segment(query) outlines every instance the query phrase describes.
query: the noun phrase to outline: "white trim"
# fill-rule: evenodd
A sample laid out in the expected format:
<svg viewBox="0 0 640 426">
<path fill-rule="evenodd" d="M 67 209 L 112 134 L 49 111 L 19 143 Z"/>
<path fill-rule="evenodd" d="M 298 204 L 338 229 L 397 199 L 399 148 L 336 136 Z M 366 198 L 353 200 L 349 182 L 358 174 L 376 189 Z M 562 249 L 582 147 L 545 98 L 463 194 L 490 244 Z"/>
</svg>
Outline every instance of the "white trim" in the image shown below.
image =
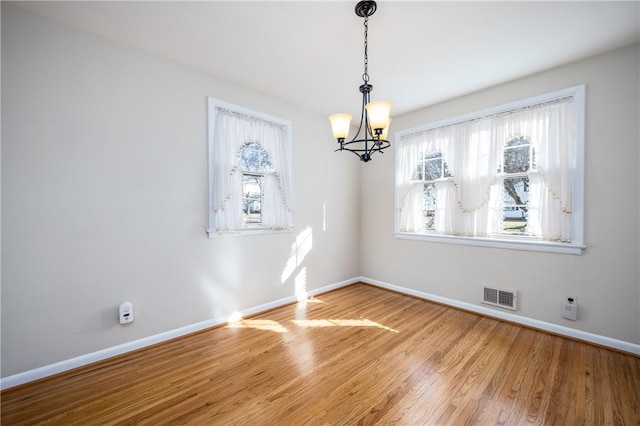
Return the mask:
<svg viewBox="0 0 640 426">
<path fill-rule="evenodd" d="M 640 355 L 640 345 L 604 336 L 586 332 L 493 309 L 435 295 L 391 284 L 361 276 L 314 289 L 307 292 L 307 296 L 312 296 L 330 291 L 361 282 L 400 293 L 458 308 L 490 317 L 504 320 L 564 336 L 608 347 L 633 354 Z M 4 390 L 101 361 L 110 358 L 223 324 L 229 321 L 231 315 L 215 318 L 101 350 L 6 377 L 0 379 L 0 390 Z M 284 298 L 243 310 L 240 314 L 245 317 L 293 303 L 297 301 L 296 295 Z"/>
<path fill-rule="evenodd" d="M 580 244 L 584 244 L 584 177 L 585 173 L 584 169 L 585 159 L 585 130 L 586 120 L 585 116 L 586 102 L 586 88 L 584 84 L 567 90 L 573 90 L 574 123 L 575 127 L 574 154 L 575 152 L 574 163 L 572 201 L 572 224 L 571 233 L 573 242 Z"/>
<path fill-rule="evenodd" d="M 527 240 L 507 237 L 493 238 L 454 236 L 434 234 L 422 234 L 402 232 L 395 232 L 395 238 L 402 239 L 419 240 L 440 243 L 444 243 L 465 245 L 481 247 L 489 247 L 506 249 L 545 252 L 577 255 L 581 255 L 586 246 L 580 244 L 552 242 L 539 240 Z"/>
<path fill-rule="evenodd" d="M 241 237 L 247 236 L 266 235 L 271 235 L 281 233 L 289 233 L 295 229 L 293 228 L 273 229 L 256 227 L 254 228 L 247 228 L 240 231 L 232 231 L 224 232 L 218 231 L 214 229 L 207 229 L 206 231 L 210 239 L 211 238 Z"/>
<path fill-rule="evenodd" d="M 437 128 L 454 125 L 483 117 L 486 117 L 569 97 L 573 97 L 575 131 L 574 140 L 574 179 L 572 195 L 571 243 L 557 243 L 527 239 L 526 237 L 503 236 L 492 238 L 449 236 L 431 234 L 400 232 L 400 225 L 399 196 L 397 186 L 395 182 L 394 199 L 395 212 L 394 217 L 394 233 L 396 238 L 419 240 L 434 242 L 498 248 L 579 255 L 586 247 L 584 243 L 584 167 L 585 123 L 585 100 L 586 86 L 582 84 L 576 86 L 486 109 L 395 132 L 395 139 L 398 143 L 402 137 L 421 133 Z M 399 168 L 400 154 L 400 149 L 395 149 L 395 170 Z"/>
<path fill-rule="evenodd" d="M 640 344 L 633 343 L 575 329 L 568 327 L 534 319 L 499 310 L 464 302 L 416 290 L 391 284 L 365 277 L 359 277 L 358 281 L 385 289 L 450 306 L 490 317 L 504 320 L 525 326 L 549 332 L 555 334 L 611 348 L 636 355 L 640 355 Z"/>
<path fill-rule="evenodd" d="M 0 379 L 0 390 L 4 390 L 94 363 L 180 337 L 227 323 L 232 315 L 228 315 L 207 320 L 133 341 L 55 363 L 6 377 Z M 295 295 L 284 298 L 246 309 L 240 312 L 243 317 L 249 316 L 293 303 L 298 300 Z M 307 296 L 312 296 L 330 291 L 359 282 L 359 278 L 354 278 L 307 291 Z"/>
</svg>

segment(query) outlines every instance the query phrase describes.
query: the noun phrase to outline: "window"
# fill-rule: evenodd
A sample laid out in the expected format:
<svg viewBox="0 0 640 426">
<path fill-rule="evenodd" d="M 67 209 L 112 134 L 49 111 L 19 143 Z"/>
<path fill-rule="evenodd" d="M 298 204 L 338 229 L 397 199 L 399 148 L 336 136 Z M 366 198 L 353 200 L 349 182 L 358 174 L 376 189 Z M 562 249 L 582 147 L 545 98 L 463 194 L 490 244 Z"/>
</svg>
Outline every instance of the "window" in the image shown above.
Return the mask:
<svg viewBox="0 0 640 426">
<path fill-rule="evenodd" d="M 209 237 L 229 235 L 265 233 L 292 229 L 291 194 L 290 135 L 291 126 L 289 122 L 209 98 L 209 225 L 208 229 Z"/>
<path fill-rule="evenodd" d="M 264 185 L 265 173 L 272 171 L 271 165 L 268 154 L 257 142 L 246 142 L 240 149 L 238 153 L 238 162 L 241 173 L 242 191 L 242 203 L 243 217 L 246 224 L 262 224 L 262 208 L 264 193 Z"/>
<path fill-rule="evenodd" d="M 396 220 L 395 231 L 397 237 L 463 244 L 578 254 L 584 248 L 582 239 L 583 203 L 584 85 L 430 125 L 398 132 L 396 138 Z"/>
</svg>

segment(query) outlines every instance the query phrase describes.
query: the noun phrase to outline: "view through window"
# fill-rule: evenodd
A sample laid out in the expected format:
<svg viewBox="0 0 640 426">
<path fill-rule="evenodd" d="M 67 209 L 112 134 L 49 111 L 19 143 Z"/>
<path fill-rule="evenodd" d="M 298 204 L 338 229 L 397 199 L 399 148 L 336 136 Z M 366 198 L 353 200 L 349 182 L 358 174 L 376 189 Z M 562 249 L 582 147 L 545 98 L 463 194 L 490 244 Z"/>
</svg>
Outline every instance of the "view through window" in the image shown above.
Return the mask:
<svg viewBox="0 0 640 426">
<path fill-rule="evenodd" d="M 238 152 L 238 163 L 242 173 L 242 207 L 245 223 L 250 224 L 258 224 L 262 223 L 262 209 L 264 193 L 264 174 L 272 170 L 268 153 L 256 142 L 250 142 L 243 145 Z"/>
</svg>

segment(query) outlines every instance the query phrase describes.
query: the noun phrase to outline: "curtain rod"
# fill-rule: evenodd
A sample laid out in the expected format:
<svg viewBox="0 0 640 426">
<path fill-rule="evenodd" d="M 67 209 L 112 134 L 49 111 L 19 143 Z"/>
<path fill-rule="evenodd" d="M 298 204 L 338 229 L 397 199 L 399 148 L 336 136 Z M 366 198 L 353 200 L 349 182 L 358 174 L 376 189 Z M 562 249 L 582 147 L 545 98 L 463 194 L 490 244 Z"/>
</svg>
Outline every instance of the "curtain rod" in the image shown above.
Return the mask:
<svg viewBox="0 0 640 426">
<path fill-rule="evenodd" d="M 506 116 L 532 109 L 540 108 L 556 104 L 567 103 L 573 102 L 574 96 L 572 95 L 524 106 L 504 111 L 464 120 L 436 127 L 410 134 L 404 135 L 402 138 L 418 136 L 436 130 L 459 125 L 489 118 Z"/>
<path fill-rule="evenodd" d="M 278 128 L 282 130 L 286 130 L 286 126 L 266 119 L 254 116 L 237 111 L 217 106 L 215 108 L 217 112 L 227 115 L 239 118 L 245 120 L 253 122 L 261 122 Z"/>
</svg>

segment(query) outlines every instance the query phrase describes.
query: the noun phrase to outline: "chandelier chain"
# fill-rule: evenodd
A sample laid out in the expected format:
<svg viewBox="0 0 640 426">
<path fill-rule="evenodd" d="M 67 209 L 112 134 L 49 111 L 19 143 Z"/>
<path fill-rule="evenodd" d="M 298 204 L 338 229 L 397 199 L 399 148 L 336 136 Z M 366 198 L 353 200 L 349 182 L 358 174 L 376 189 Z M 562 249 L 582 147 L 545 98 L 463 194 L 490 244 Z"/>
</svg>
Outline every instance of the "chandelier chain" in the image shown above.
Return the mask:
<svg viewBox="0 0 640 426">
<path fill-rule="evenodd" d="M 368 68 L 368 19 L 369 19 L 368 15 L 366 15 L 364 21 L 364 72 L 362 77 L 364 82 L 366 83 L 369 81 Z"/>
</svg>

